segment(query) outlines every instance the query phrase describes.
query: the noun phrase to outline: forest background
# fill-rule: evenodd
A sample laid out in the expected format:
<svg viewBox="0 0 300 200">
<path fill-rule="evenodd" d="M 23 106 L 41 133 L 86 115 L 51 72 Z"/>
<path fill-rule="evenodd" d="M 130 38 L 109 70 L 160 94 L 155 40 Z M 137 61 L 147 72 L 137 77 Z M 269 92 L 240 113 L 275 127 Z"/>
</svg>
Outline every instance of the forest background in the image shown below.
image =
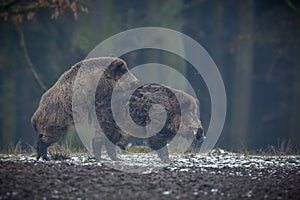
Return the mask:
<svg viewBox="0 0 300 200">
<path fill-rule="evenodd" d="M 227 115 L 223 131 L 216 146 L 235 151 L 299 152 L 300 148 L 300 10 L 300 0 L 282 0 L 263 1 L 259 0 L 163 0 L 141 1 L 137 0 L 123 1 L 118 0 L 84 1 L 47 0 L 25 1 L 3 0 L 0 4 L 0 107 L 0 151 L 13 149 L 21 143 L 33 146 L 37 136 L 31 128 L 30 119 L 37 107 L 45 88 L 50 88 L 63 72 L 79 61 L 85 58 L 90 51 L 102 41 L 115 34 L 129 29 L 141 27 L 164 27 L 179 31 L 193 38 L 206 49 L 218 67 L 223 78 L 227 95 Z M 129 53 L 123 57 L 130 68 L 144 63 L 155 62 L 172 66 L 186 76 L 192 85 L 200 101 L 201 118 L 206 131 L 210 120 L 210 97 L 202 77 L 185 61 L 170 53 L 148 49 Z M 74 134 L 68 138 L 70 146 L 78 146 L 80 142 Z M 32 76 L 35 68 L 36 77 Z"/>
</svg>

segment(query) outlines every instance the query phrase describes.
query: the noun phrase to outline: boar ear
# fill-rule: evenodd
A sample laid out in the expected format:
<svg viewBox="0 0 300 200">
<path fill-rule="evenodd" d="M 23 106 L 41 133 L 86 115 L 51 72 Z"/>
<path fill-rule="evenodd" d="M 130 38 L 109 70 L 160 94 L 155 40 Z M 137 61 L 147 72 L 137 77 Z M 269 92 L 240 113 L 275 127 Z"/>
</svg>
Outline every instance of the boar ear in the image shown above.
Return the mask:
<svg viewBox="0 0 300 200">
<path fill-rule="evenodd" d="M 127 71 L 127 68 L 125 63 L 121 61 L 118 61 L 116 64 L 115 70 L 116 68 L 117 71 L 121 71 L 122 73 Z"/>
<path fill-rule="evenodd" d="M 107 67 L 106 71 L 107 69 L 107 72 L 112 72 L 116 70 L 118 70 L 123 66 L 123 62 L 115 60 L 116 61 L 111 62 L 111 64 Z"/>
<path fill-rule="evenodd" d="M 115 65 L 119 68 L 121 68 L 122 67 L 124 63 L 121 61 L 120 61 Z"/>
</svg>

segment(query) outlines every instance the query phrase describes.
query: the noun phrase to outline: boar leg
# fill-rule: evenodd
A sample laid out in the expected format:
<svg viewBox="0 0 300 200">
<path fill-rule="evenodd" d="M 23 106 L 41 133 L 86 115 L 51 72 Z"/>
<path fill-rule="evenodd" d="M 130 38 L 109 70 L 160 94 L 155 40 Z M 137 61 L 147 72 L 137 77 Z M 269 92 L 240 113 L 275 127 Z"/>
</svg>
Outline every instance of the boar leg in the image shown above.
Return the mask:
<svg viewBox="0 0 300 200">
<path fill-rule="evenodd" d="M 196 132 L 195 129 L 193 132 L 195 137 L 194 138 L 191 145 L 190 146 L 184 153 L 186 154 L 191 153 L 195 153 L 199 152 L 202 144 L 206 137 L 205 138 L 204 132 L 202 128 L 198 128 Z"/>
<path fill-rule="evenodd" d="M 95 157 L 97 160 L 101 160 L 101 149 L 104 144 L 105 146 L 105 147 L 107 151 L 108 155 L 111 159 L 112 160 L 114 161 L 121 160 L 117 158 L 115 145 L 107 138 L 106 137 L 99 134 L 97 135 L 99 136 L 95 136 L 92 140 L 92 145 L 93 153 Z"/>
<path fill-rule="evenodd" d="M 98 137 L 94 137 L 92 140 L 92 145 L 93 153 L 96 159 L 99 160 L 101 159 L 101 150 L 104 140 L 103 142 L 104 138 Z"/>
<path fill-rule="evenodd" d="M 37 156 L 36 158 L 38 161 L 41 156 L 43 160 L 49 161 L 49 159 L 47 155 L 47 150 L 48 146 L 49 146 L 53 143 L 55 142 L 52 141 L 46 136 L 42 134 L 40 134 L 38 138 L 36 149 L 37 151 Z"/>
<path fill-rule="evenodd" d="M 169 155 L 168 151 L 167 146 L 164 146 L 164 147 L 158 150 L 157 151 L 159 158 L 165 163 L 166 163 L 170 162 Z"/>
<path fill-rule="evenodd" d="M 110 141 L 107 139 L 106 138 L 105 145 L 106 149 L 108 154 L 111 159 L 111 160 L 115 161 L 119 161 L 122 160 L 118 158 L 116 154 L 116 148 L 114 144 Z"/>
<path fill-rule="evenodd" d="M 150 148 L 157 151 L 158 155 L 159 158 L 164 162 L 169 162 L 169 155 L 168 150 L 166 144 L 167 146 L 167 140 L 165 135 L 160 133 L 157 135 L 149 138 L 148 143 Z"/>
</svg>

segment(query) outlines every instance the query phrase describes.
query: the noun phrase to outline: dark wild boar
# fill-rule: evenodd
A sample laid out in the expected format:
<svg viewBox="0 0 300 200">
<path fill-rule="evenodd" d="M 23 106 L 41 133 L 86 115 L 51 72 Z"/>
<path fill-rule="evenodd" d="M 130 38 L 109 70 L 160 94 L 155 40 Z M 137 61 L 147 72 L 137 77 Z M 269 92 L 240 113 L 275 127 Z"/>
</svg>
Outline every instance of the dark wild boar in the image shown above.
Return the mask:
<svg viewBox="0 0 300 200">
<path fill-rule="evenodd" d="M 94 127 L 98 123 L 101 127 L 101 131 L 96 128 L 96 132 L 92 140 L 92 145 L 93 153 L 97 159 L 101 159 L 101 147 L 104 145 L 111 160 L 118 160 L 115 147 L 116 145 L 123 149 L 126 145 L 133 137 L 120 129 L 115 120 L 112 111 L 111 105 L 113 92 L 126 93 L 126 92 L 131 94 L 129 89 L 134 89 L 129 104 L 130 116 L 136 124 L 145 128 L 143 133 L 150 148 L 157 151 L 160 158 L 164 161 L 168 161 L 169 157 L 166 145 L 169 141 L 173 139 L 177 132 L 181 121 L 184 134 L 195 133 L 196 140 L 202 140 L 204 137 L 200 120 L 198 118 L 198 101 L 183 91 L 173 89 L 159 84 L 147 84 L 140 86 L 139 82 L 129 71 L 125 62 L 118 58 L 106 57 L 85 60 L 76 64 L 69 70 L 64 73 L 58 80 L 41 98 L 39 106 L 37 110 L 32 117 L 31 122 L 35 132 L 39 133 L 37 144 L 37 160 L 41 157 L 45 160 L 49 160 L 47 156 L 47 148 L 52 144 L 64 137 L 67 132 L 68 126 L 72 125 L 85 119 L 84 113 L 92 113 L 93 108 L 96 114 L 95 118 L 89 117 L 89 125 Z M 149 131 L 145 126 L 151 122 L 151 118 L 148 113 L 156 103 L 160 105 L 166 110 L 166 122 L 161 130 L 156 134 L 148 137 Z M 117 83 L 126 72 L 127 74 L 127 79 L 119 92 L 114 90 Z M 77 82 L 76 76 L 80 76 L 83 66 L 85 75 L 79 81 L 79 85 L 83 85 L 86 87 L 73 89 Z M 151 113 L 155 115 L 162 115 L 161 107 Z M 122 109 L 123 105 L 113 102 Z M 77 100 L 76 102 L 72 102 L 74 95 Z M 160 124 L 152 119 L 152 123 Z M 78 104 L 75 108 L 73 104 Z M 94 91 L 90 88 L 96 88 Z"/>
<path fill-rule="evenodd" d="M 126 64 L 122 59 L 111 57 L 102 57 L 82 61 L 73 66 L 70 70 L 66 71 L 51 88 L 42 95 L 38 108 L 32 117 L 31 122 L 35 132 L 39 133 L 37 144 L 37 160 L 41 157 L 45 160 L 49 160 L 47 156 L 47 148 L 52 144 L 64 137 L 67 132 L 68 126 L 75 124 L 73 118 L 72 101 L 73 89 L 75 78 L 80 68 L 84 65 L 90 75 L 92 76 L 82 80 L 86 86 L 93 85 L 93 78 L 99 71 L 104 72 L 105 79 L 101 79 L 98 83 L 102 86 L 99 94 L 90 94 L 89 88 L 85 88 L 78 94 L 94 95 L 98 98 L 102 98 L 105 99 L 107 90 L 114 85 L 114 81 L 117 81 L 122 74 L 129 71 Z M 106 137 L 96 135 L 95 138 L 101 138 L 101 144 L 104 144 L 111 159 L 117 160 L 114 143 L 118 145 L 118 142 L 124 133 L 119 130 L 114 130 L 114 133 L 109 134 L 113 144 L 106 139 Z M 131 83 L 137 81 L 133 75 L 130 77 L 132 78 Z M 109 108 L 105 108 L 100 112 L 104 112 Z M 81 112 L 76 110 L 75 112 L 79 113 Z M 90 123 L 93 125 L 94 121 Z M 87 102 L 88 105 L 91 102 Z"/>
</svg>

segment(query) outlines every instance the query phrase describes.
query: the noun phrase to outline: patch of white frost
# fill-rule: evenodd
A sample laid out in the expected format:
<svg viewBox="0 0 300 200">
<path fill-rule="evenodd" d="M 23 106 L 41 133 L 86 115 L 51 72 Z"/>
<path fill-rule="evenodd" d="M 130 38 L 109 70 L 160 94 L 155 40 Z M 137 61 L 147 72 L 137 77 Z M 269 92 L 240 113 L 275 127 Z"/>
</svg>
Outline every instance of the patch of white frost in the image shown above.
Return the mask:
<svg viewBox="0 0 300 200">
<path fill-rule="evenodd" d="M 172 163 L 165 163 L 161 162 L 157 155 L 153 153 L 135 153 L 119 154 L 121 161 L 111 161 L 107 155 L 103 155 L 103 159 L 100 161 L 94 159 L 87 153 L 74 154 L 69 156 L 71 158 L 61 161 L 38 161 L 38 162 L 49 163 L 58 163 L 56 164 L 66 163 L 78 165 L 85 165 L 106 166 L 125 171 L 132 172 L 137 172 L 145 174 L 153 173 L 157 172 L 159 168 L 165 168 L 172 171 L 176 171 L 187 172 L 191 171 L 191 167 L 199 167 L 203 172 L 207 168 L 235 168 L 256 169 L 269 169 L 273 172 L 277 168 L 293 168 L 300 169 L 300 155 L 274 156 L 239 154 L 225 151 L 221 149 L 215 149 L 210 152 L 205 154 L 185 155 L 171 154 Z M 33 163 L 37 162 L 36 159 L 34 154 L 0 154 L 0 161 L 29 162 Z M 257 177 L 253 177 L 255 180 Z"/>
</svg>

